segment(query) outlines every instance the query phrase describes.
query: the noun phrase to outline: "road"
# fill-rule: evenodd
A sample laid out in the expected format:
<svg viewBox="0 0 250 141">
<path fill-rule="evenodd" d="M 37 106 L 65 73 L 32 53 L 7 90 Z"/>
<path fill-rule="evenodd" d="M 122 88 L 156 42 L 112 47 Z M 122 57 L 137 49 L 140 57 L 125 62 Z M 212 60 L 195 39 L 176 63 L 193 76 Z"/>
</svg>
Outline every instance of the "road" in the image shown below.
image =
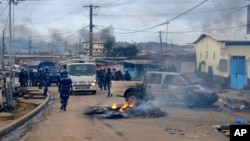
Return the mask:
<svg viewBox="0 0 250 141">
<path fill-rule="evenodd" d="M 96 95 L 74 95 L 69 98 L 69 103 L 67 111 L 61 111 L 60 108 L 59 95 L 56 87 L 50 87 L 49 90 L 55 92 L 55 102 L 49 110 L 44 115 L 46 119 L 31 126 L 31 129 L 19 141 L 155 141 L 167 141 L 165 140 L 174 141 L 227 141 L 230 139 L 220 132 L 216 132 L 216 128 L 211 125 L 225 124 L 234 122 L 236 118 L 249 118 L 249 114 L 243 113 L 239 113 L 228 111 L 222 111 L 207 109 L 192 109 L 172 107 L 163 106 L 161 109 L 168 113 L 166 116 L 157 118 L 135 117 L 137 118 L 109 119 L 105 119 L 100 116 L 92 115 L 94 116 L 85 115 L 84 113 L 88 107 L 98 105 L 110 105 L 114 103 L 124 103 L 124 99 L 120 97 L 115 97 L 107 98 L 106 91 L 98 91 Z"/>
</svg>

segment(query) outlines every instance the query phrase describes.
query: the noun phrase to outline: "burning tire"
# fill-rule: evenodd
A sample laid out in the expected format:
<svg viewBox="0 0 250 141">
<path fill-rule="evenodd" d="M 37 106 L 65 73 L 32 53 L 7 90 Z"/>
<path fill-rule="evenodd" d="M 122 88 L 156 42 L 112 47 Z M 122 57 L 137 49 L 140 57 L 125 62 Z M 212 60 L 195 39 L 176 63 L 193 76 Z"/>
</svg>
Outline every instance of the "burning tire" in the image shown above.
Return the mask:
<svg viewBox="0 0 250 141">
<path fill-rule="evenodd" d="M 136 102 L 138 98 L 136 92 L 132 91 L 133 92 L 128 92 L 130 93 L 126 94 L 125 98 L 126 102 L 131 103 L 136 103 Z"/>
</svg>

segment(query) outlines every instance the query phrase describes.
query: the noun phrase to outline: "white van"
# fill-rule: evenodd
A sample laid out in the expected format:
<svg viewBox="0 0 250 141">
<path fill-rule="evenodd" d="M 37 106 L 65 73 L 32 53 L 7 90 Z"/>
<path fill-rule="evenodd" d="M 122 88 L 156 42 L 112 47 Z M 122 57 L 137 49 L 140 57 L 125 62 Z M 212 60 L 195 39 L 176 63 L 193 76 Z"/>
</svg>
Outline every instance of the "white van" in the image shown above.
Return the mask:
<svg viewBox="0 0 250 141">
<path fill-rule="evenodd" d="M 72 80 L 72 92 L 92 92 L 92 94 L 96 94 L 97 87 L 96 78 L 96 64 L 94 63 L 68 63 L 67 66 L 68 75 Z"/>
</svg>

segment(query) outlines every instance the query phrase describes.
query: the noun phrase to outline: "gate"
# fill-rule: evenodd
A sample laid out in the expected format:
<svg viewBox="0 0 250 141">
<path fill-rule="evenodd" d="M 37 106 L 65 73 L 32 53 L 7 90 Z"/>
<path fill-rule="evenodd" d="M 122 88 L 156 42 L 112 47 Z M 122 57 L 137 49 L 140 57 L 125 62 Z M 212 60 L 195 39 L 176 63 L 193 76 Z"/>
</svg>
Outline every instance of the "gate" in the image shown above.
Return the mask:
<svg viewBox="0 0 250 141">
<path fill-rule="evenodd" d="M 243 88 L 243 86 L 247 84 L 247 68 L 246 63 L 247 65 L 245 58 L 245 56 L 232 56 L 230 60 L 230 68 L 231 84 L 231 88 L 239 90 Z"/>
</svg>

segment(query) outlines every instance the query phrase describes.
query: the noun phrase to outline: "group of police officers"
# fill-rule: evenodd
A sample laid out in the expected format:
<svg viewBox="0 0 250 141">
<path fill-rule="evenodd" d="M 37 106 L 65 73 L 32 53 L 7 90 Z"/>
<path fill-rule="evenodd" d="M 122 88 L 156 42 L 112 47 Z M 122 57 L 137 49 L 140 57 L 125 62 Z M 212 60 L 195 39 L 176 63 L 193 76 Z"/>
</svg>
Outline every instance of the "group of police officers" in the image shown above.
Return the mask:
<svg viewBox="0 0 250 141">
<path fill-rule="evenodd" d="M 21 71 L 19 74 L 19 82 L 21 87 L 34 86 L 38 86 L 39 90 L 40 88 L 41 90 L 44 85 L 44 96 L 47 96 L 48 88 L 51 82 L 50 83 L 49 68 L 47 67 L 43 68 L 40 68 L 37 73 L 33 72 L 31 69 L 29 73 L 23 69 L 21 69 Z M 72 80 L 68 77 L 68 73 L 66 70 L 62 70 L 61 72 L 61 76 L 59 78 L 57 82 L 58 90 L 60 94 L 60 99 L 61 105 L 60 109 L 66 111 L 68 100 L 70 93 L 71 86 L 72 84 Z"/>
<path fill-rule="evenodd" d="M 50 84 L 49 68 L 48 67 L 44 68 L 40 68 L 37 73 L 33 72 L 33 70 L 30 70 L 29 75 L 23 68 L 19 74 L 19 82 L 21 87 L 33 86 L 37 86 L 37 84 L 39 89 L 42 89 L 43 85 L 44 87 L 44 96 L 47 96 L 48 88 Z M 101 70 L 97 70 L 97 76 L 98 84 L 101 90 L 104 88 L 104 90 L 108 90 L 108 97 L 113 96 L 110 94 L 110 90 L 111 80 L 120 81 L 122 80 L 129 81 L 131 80 L 131 76 L 127 70 L 125 71 L 124 76 L 119 69 L 117 72 L 114 68 L 112 72 L 110 68 L 108 68 L 106 73 L 105 69 Z M 60 99 L 61 105 L 60 109 L 66 111 L 68 100 L 70 93 L 72 82 L 72 81 L 68 76 L 68 72 L 65 70 L 61 70 L 61 75 L 57 82 L 58 90 L 60 94 Z"/>
</svg>

